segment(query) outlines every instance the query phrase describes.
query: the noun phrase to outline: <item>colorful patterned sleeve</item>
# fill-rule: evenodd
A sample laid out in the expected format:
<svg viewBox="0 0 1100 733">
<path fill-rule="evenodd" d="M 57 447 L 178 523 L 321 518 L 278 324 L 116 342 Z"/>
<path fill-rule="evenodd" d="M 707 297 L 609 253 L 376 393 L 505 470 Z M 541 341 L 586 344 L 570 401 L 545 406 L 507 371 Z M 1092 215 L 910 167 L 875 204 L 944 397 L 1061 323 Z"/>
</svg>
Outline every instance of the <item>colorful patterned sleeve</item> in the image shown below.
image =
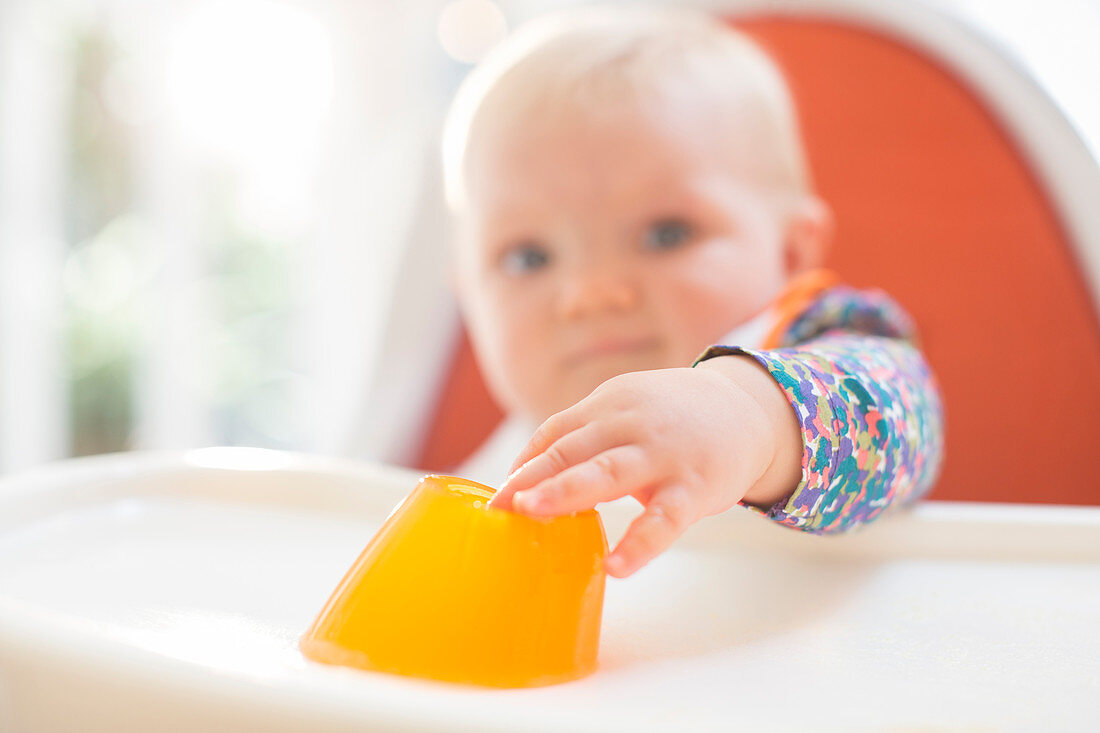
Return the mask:
<svg viewBox="0 0 1100 733">
<path fill-rule="evenodd" d="M 804 443 L 801 481 L 791 495 L 766 510 L 748 507 L 784 525 L 814 533 L 842 532 L 873 519 L 889 506 L 913 501 L 930 489 L 938 475 L 943 453 L 943 413 L 937 385 L 927 363 L 914 343 L 915 333 L 911 320 L 898 305 L 882 292 L 839 287 L 828 290 L 786 330 L 779 349 L 761 350 L 729 346 L 711 346 L 696 362 L 724 354 L 747 354 L 765 366 L 785 392 L 800 422 Z"/>
</svg>

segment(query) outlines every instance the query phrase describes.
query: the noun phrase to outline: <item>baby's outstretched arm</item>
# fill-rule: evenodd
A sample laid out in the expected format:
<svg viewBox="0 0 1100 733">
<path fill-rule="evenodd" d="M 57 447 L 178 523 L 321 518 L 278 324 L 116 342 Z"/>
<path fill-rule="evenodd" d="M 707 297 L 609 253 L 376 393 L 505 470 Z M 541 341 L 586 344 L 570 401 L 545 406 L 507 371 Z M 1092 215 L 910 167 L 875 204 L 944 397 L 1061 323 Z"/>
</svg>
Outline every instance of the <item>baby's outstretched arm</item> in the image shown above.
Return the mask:
<svg viewBox="0 0 1100 733">
<path fill-rule="evenodd" d="M 871 521 L 890 506 L 912 502 L 933 487 L 944 457 L 944 409 L 932 372 L 916 344 L 911 318 L 885 294 L 835 286 L 789 325 L 782 348 L 764 351 L 732 347 L 711 347 L 693 368 L 624 374 L 606 382 L 581 402 L 548 420 L 521 454 L 496 503 L 511 507 L 514 493 L 524 492 L 514 507 L 523 514 L 546 515 L 567 513 L 630 494 L 647 506 L 608 560 L 607 571 L 625 577 L 659 554 L 694 521 L 740 503 L 781 524 L 819 534 L 840 532 Z"/>
<path fill-rule="evenodd" d="M 577 404 L 545 421 L 512 466 L 513 472 L 492 503 L 533 516 L 553 516 L 591 508 L 597 504 L 631 494 L 646 507 L 605 562 L 608 573 L 621 578 L 630 575 L 668 547 L 690 525 L 701 518 L 727 510 L 739 502 L 765 508 L 790 495 L 800 480 L 803 442 L 798 420 L 778 383 L 757 362 L 743 356 L 721 356 L 702 363 L 696 368 L 668 369 L 629 373 L 610 379 Z"/>
<path fill-rule="evenodd" d="M 511 507 L 514 493 L 523 492 L 514 509 L 532 515 L 567 514 L 629 493 L 647 507 L 608 559 L 608 573 L 627 576 L 665 549 L 691 522 L 741 503 L 784 525 L 812 533 L 841 532 L 872 520 L 888 507 L 912 501 L 931 489 L 943 461 L 944 417 L 939 391 L 926 361 L 916 345 L 912 321 L 893 301 L 880 292 L 837 287 L 826 292 L 788 326 L 782 348 L 760 351 L 731 346 L 711 346 L 692 369 L 673 369 L 627 374 L 608 381 L 579 404 L 551 418 L 536 434 L 513 467 L 519 466 L 496 500 L 500 506 Z"/>
</svg>

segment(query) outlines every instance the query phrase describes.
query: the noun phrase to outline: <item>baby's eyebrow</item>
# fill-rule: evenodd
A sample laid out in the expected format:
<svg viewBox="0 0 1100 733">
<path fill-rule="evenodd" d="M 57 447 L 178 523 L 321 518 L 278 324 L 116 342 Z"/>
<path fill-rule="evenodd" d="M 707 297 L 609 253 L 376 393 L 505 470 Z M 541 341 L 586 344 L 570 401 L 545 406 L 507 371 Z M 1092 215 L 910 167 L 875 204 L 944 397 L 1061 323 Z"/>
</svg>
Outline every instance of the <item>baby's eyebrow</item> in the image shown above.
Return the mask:
<svg viewBox="0 0 1100 733">
<path fill-rule="evenodd" d="M 510 251 L 525 245 L 543 245 L 542 237 L 528 231 L 517 230 L 513 232 L 504 231 L 500 233 L 487 232 L 482 239 L 482 249 L 490 259 L 496 259 L 502 257 Z"/>
<path fill-rule="evenodd" d="M 484 237 L 495 242 L 512 242 L 524 239 L 536 239 L 540 237 L 540 233 L 548 216 L 552 216 L 553 212 L 541 207 L 515 205 L 504 208 L 499 213 L 487 215 L 482 221 L 480 229 Z"/>
</svg>

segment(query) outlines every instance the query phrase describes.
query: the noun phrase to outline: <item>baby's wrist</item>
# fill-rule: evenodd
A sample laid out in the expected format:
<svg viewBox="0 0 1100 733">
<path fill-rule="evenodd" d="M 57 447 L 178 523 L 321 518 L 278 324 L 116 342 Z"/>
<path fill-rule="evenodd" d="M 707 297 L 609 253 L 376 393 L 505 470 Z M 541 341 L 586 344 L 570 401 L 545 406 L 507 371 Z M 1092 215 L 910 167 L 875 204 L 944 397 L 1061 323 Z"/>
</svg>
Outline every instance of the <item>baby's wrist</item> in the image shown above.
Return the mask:
<svg viewBox="0 0 1100 733">
<path fill-rule="evenodd" d="M 758 406 L 768 442 L 756 452 L 762 463 L 754 474 L 755 478 L 740 501 L 766 509 L 791 495 L 800 481 L 803 445 L 801 429 L 795 412 L 782 389 L 763 366 L 748 355 L 727 355 L 712 358 L 702 362 L 696 367 L 715 371 L 727 377 Z"/>
</svg>

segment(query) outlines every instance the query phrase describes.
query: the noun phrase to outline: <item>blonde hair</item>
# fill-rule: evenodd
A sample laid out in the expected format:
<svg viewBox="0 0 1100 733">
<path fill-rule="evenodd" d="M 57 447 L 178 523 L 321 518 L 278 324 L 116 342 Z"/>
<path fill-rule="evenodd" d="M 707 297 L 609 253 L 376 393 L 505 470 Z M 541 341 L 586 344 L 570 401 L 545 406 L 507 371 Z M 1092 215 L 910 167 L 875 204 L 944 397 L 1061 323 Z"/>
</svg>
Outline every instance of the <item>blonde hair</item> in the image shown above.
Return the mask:
<svg viewBox="0 0 1100 733">
<path fill-rule="evenodd" d="M 805 194 L 811 186 L 792 102 L 780 70 L 758 46 L 721 20 L 703 12 L 681 9 L 619 6 L 576 9 L 542 16 L 523 25 L 495 48 L 463 81 L 452 103 L 443 129 L 443 165 L 446 196 L 453 211 L 465 206 L 468 161 L 473 150 L 493 131 L 485 129 L 490 121 L 499 127 L 522 120 L 539 104 L 551 100 L 578 103 L 594 110 L 629 99 L 639 104 L 676 102 L 677 96 L 701 95 L 717 107 L 714 118 L 720 123 L 735 113 L 739 131 L 748 123 L 750 133 L 741 144 L 759 156 L 762 149 L 767 155 L 765 184 Z"/>
</svg>

